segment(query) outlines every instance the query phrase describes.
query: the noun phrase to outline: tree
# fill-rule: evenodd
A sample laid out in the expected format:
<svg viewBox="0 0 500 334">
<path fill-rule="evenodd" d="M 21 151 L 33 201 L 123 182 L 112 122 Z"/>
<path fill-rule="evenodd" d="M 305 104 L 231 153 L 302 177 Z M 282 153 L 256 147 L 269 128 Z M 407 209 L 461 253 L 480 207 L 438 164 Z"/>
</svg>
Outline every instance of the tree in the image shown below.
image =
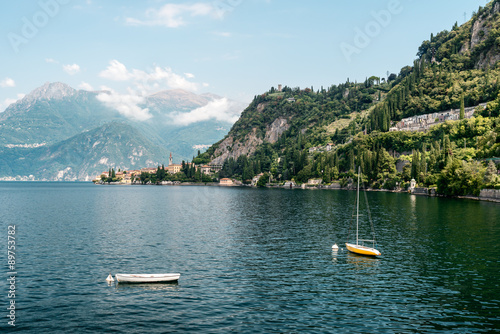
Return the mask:
<svg viewBox="0 0 500 334">
<path fill-rule="evenodd" d="M 465 117 L 465 113 L 464 100 L 464 96 L 462 93 L 460 107 L 460 112 L 459 116 L 460 120 L 464 119 Z"/>
<path fill-rule="evenodd" d="M 194 171 L 193 173 L 193 169 L 191 169 L 192 179 L 196 182 L 201 182 L 203 180 L 201 170 L 201 168 L 195 169 L 195 168 L 193 165 Z"/>
<path fill-rule="evenodd" d="M 426 146 L 424 143 L 422 151 L 420 155 L 419 170 L 418 178 L 418 182 L 423 182 L 427 173 L 427 167 L 425 154 L 426 150 Z"/>
<path fill-rule="evenodd" d="M 445 166 L 449 164 L 452 158 L 452 154 L 453 155 L 451 143 L 448 135 L 444 135 L 443 137 L 442 144 L 442 155 L 443 153 L 442 162 L 442 166 Z"/>
<path fill-rule="evenodd" d="M 481 189 L 483 185 L 484 172 L 480 163 L 476 161 L 470 162 L 470 163 L 456 159 L 452 159 L 440 174 L 437 181 L 437 192 L 444 195 L 451 196 L 479 195 Z"/>
<path fill-rule="evenodd" d="M 268 173 L 264 173 L 259 179 L 257 183 L 257 187 L 266 187 L 267 181 L 268 183 L 269 175 Z"/>
<path fill-rule="evenodd" d="M 250 183 L 252 178 L 253 178 L 254 174 L 253 175 L 253 170 L 250 165 L 250 164 L 246 163 L 248 164 L 243 168 L 242 179 L 243 183 Z"/>
<path fill-rule="evenodd" d="M 497 169 L 496 164 L 492 161 L 490 161 L 486 169 L 484 179 L 485 184 L 489 185 L 493 185 L 497 183 L 499 178 L 497 174 Z"/>
<path fill-rule="evenodd" d="M 142 184 L 146 184 L 150 179 L 150 174 L 146 172 L 141 172 L 140 177 L 141 182 Z"/>
<path fill-rule="evenodd" d="M 412 157 L 411 172 L 411 178 L 412 178 L 418 181 L 418 177 L 420 174 L 420 164 L 419 159 L 420 161 L 420 155 L 418 151 L 414 149 Z"/>
</svg>

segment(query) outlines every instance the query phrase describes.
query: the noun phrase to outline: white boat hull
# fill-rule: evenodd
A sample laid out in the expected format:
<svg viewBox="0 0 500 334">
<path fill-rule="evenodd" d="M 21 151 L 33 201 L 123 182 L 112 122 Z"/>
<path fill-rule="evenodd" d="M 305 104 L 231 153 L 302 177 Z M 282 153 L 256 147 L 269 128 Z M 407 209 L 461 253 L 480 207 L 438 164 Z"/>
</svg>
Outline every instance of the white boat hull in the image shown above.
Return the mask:
<svg viewBox="0 0 500 334">
<path fill-rule="evenodd" d="M 177 281 L 180 277 L 180 273 L 171 273 L 167 274 L 116 274 L 115 276 L 117 281 L 123 283 L 151 283 L 172 282 Z"/>
<path fill-rule="evenodd" d="M 357 245 L 348 243 L 346 243 L 346 248 L 351 252 L 362 255 L 375 256 L 380 256 L 381 254 L 377 249 L 361 245 Z"/>
</svg>

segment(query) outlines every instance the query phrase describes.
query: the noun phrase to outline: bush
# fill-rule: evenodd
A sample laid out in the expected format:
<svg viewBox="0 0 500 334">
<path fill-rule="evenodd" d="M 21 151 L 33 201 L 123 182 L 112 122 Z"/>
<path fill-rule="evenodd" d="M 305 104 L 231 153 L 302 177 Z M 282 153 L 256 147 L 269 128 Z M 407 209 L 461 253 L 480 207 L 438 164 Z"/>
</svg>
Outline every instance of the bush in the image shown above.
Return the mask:
<svg viewBox="0 0 500 334">
<path fill-rule="evenodd" d="M 460 196 L 471 195 L 478 196 L 483 185 L 484 169 L 479 162 L 472 162 L 468 163 L 454 158 L 443 170 L 440 174 L 437 181 L 437 192 L 444 195 L 451 196 Z"/>
<path fill-rule="evenodd" d="M 394 179 L 389 179 L 384 182 L 383 187 L 385 189 L 392 190 L 396 189 L 397 181 Z"/>
</svg>

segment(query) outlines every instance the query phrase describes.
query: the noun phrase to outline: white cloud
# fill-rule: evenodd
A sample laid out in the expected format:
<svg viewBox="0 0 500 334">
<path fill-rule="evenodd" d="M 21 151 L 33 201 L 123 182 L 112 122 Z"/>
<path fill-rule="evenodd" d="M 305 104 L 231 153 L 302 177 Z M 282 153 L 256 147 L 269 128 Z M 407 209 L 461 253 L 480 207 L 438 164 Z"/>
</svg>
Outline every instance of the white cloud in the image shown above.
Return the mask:
<svg viewBox="0 0 500 334">
<path fill-rule="evenodd" d="M 189 81 L 190 78 L 194 78 L 194 74 L 190 73 L 185 73 L 181 75 L 175 73 L 168 67 L 163 68 L 158 66 L 149 71 L 145 71 L 137 69 L 129 69 L 117 60 L 112 60 L 107 68 L 99 73 L 99 77 L 115 81 L 127 82 L 131 85 L 127 89 L 127 94 L 118 93 L 106 87 L 101 88 L 109 92 L 99 94 L 98 99 L 110 107 L 115 109 L 125 116 L 131 118 L 138 120 L 146 120 L 152 117 L 147 108 L 142 108 L 141 105 L 145 101 L 145 97 L 155 92 L 166 89 L 182 89 L 190 91 L 196 91 L 200 85 L 197 83 Z"/>
<path fill-rule="evenodd" d="M 181 112 L 175 112 L 169 115 L 175 124 L 185 126 L 194 123 L 202 121 L 206 121 L 212 119 L 233 123 L 237 120 L 239 116 L 239 112 L 237 113 L 234 112 L 235 108 L 232 108 L 232 103 L 226 98 L 220 98 L 222 99 L 217 99 L 210 102 L 206 105 L 185 113 Z"/>
<path fill-rule="evenodd" d="M 170 68 L 166 67 L 162 68 L 157 66 L 148 72 L 136 69 L 128 70 L 125 65 L 116 60 L 112 60 L 106 70 L 100 72 L 99 76 L 103 78 L 115 81 L 132 81 L 137 89 L 144 94 L 148 94 L 161 89 L 183 89 L 191 91 L 196 91 L 198 88 L 198 84 L 189 81 L 188 78 L 194 78 L 194 75 L 190 73 L 185 73 L 185 77 L 175 73 Z"/>
<path fill-rule="evenodd" d="M 109 92 L 103 92 L 97 95 L 97 99 L 102 102 L 109 107 L 114 109 L 126 117 L 141 121 L 147 120 L 153 116 L 149 113 L 149 108 L 142 108 L 138 105 L 144 103 L 144 97 L 139 96 L 132 93 L 126 94 L 121 94 L 107 88 L 105 89 Z"/>
<path fill-rule="evenodd" d="M 13 79 L 6 77 L 5 79 L 0 82 L 0 86 L 4 88 L 9 87 L 15 87 L 15 81 Z"/>
<path fill-rule="evenodd" d="M 125 65 L 116 60 L 112 60 L 106 70 L 99 72 L 99 76 L 106 79 L 117 81 L 126 81 L 130 79 L 130 76 L 127 69 Z"/>
<path fill-rule="evenodd" d="M 53 63 L 58 64 L 60 63 L 56 60 L 52 58 L 47 58 L 44 60 L 48 63 Z"/>
<path fill-rule="evenodd" d="M 80 72 L 80 66 L 76 64 L 69 64 L 67 65 L 63 65 L 63 69 L 66 73 L 70 75 L 74 75 Z"/>
<path fill-rule="evenodd" d="M 176 28 L 187 24 L 186 17 L 192 17 L 209 16 L 215 18 L 222 18 L 224 11 L 214 4 L 210 3 L 197 2 L 192 4 L 167 4 L 158 9 L 154 8 L 148 9 L 145 14 L 146 18 L 142 20 L 134 18 L 127 18 L 126 23 L 130 25 L 164 26 L 170 28 Z"/>
<path fill-rule="evenodd" d="M 94 90 L 92 86 L 89 83 L 82 81 L 78 87 L 80 89 L 88 91 L 92 91 Z"/>
</svg>

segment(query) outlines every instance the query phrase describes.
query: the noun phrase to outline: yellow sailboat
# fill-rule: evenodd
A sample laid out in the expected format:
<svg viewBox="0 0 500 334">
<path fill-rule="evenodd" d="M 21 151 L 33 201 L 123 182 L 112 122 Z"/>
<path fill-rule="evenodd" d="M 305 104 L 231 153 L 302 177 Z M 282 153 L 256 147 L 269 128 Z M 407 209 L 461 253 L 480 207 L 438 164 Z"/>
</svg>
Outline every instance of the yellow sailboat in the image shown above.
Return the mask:
<svg viewBox="0 0 500 334">
<path fill-rule="evenodd" d="M 359 166 L 358 173 L 358 185 L 357 189 L 356 212 L 356 244 L 349 243 L 345 243 L 346 247 L 350 252 L 362 255 L 371 256 L 377 256 L 381 255 L 380 251 L 374 248 L 375 246 L 375 237 L 373 237 L 373 240 L 359 239 L 359 201 L 360 179 L 361 170 Z M 365 242 L 369 242 L 372 243 L 373 247 L 369 247 L 364 245 Z"/>
</svg>

